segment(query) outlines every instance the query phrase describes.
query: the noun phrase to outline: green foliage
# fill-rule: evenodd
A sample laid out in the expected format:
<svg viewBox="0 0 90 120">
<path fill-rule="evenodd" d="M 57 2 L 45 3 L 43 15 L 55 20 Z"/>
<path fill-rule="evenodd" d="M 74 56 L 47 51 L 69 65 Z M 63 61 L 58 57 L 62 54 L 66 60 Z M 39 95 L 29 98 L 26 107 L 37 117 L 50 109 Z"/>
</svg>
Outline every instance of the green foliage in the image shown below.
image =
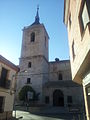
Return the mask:
<svg viewBox="0 0 90 120">
<path fill-rule="evenodd" d="M 35 92 L 33 88 L 31 86 L 25 85 L 26 86 L 22 87 L 19 93 L 19 100 L 26 101 L 27 99 L 27 93 L 28 91 L 33 92 L 33 99 L 32 100 L 36 99 L 35 98 Z"/>
</svg>

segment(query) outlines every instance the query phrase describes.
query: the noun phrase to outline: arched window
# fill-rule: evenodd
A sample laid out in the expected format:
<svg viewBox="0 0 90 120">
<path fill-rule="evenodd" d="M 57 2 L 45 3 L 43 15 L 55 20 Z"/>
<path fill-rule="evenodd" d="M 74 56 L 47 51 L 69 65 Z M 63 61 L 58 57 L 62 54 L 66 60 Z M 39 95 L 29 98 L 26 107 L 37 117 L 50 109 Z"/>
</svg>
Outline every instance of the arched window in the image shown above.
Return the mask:
<svg viewBox="0 0 90 120">
<path fill-rule="evenodd" d="M 35 33 L 33 31 L 31 34 L 31 42 L 34 42 L 35 40 Z"/>
<path fill-rule="evenodd" d="M 62 80 L 62 74 L 60 72 L 58 75 L 58 80 Z"/>
<path fill-rule="evenodd" d="M 28 68 L 31 68 L 31 62 L 28 63 Z"/>
</svg>

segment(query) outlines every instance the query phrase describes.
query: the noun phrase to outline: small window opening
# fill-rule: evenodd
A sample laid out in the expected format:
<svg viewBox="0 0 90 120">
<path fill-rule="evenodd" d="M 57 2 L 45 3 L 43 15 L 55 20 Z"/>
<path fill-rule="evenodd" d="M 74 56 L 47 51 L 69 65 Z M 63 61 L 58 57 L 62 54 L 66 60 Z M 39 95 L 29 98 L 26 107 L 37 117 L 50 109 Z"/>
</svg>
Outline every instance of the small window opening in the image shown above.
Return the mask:
<svg viewBox="0 0 90 120">
<path fill-rule="evenodd" d="M 30 84 L 31 82 L 31 78 L 27 78 L 27 84 Z"/>
<path fill-rule="evenodd" d="M 34 42 L 35 40 L 35 33 L 33 31 L 31 34 L 31 42 Z"/>
<path fill-rule="evenodd" d="M 73 39 L 72 47 L 72 51 L 73 61 L 75 58 L 75 46 L 74 41 Z"/>
<path fill-rule="evenodd" d="M 62 74 L 60 72 L 58 75 L 58 80 L 62 80 Z"/>
<path fill-rule="evenodd" d="M 70 12 L 69 19 L 69 26 L 71 29 L 71 22 L 72 24 L 71 18 L 71 14 Z"/>
<path fill-rule="evenodd" d="M 31 68 L 31 62 L 28 63 L 28 68 Z"/>
<path fill-rule="evenodd" d="M 45 37 L 45 48 L 46 46 L 46 35 Z"/>
</svg>

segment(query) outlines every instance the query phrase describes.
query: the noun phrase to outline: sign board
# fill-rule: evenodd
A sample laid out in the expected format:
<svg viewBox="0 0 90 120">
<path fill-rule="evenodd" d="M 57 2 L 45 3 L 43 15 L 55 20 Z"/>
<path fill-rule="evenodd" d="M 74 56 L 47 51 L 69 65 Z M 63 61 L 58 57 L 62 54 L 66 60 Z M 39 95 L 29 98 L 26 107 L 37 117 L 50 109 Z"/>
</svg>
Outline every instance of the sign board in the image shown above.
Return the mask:
<svg viewBox="0 0 90 120">
<path fill-rule="evenodd" d="M 30 99 L 33 99 L 33 92 L 28 91 L 27 94 L 28 101 Z"/>
</svg>

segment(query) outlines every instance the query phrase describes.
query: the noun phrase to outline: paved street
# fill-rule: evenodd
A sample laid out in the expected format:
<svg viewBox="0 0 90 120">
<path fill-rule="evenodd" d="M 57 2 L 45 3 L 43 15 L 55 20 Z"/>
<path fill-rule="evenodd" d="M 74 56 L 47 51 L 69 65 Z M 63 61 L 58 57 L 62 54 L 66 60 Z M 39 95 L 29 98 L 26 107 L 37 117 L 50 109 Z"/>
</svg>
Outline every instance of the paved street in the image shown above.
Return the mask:
<svg viewBox="0 0 90 120">
<path fill-rule="evenodd" d="M 63 114 L 59 115 L 53 115 L 55 114 L 49 115 L 40 115 L 30 114 L 29 112 L 21 111 L 16 111 L 16 118 L 22 117 L 24 117 L 18 120 L 74 120 L 72 116 L 72 115 Z M 13 116 L 15 116 L 15 112 L 13 112 Z"/>
</svg>

